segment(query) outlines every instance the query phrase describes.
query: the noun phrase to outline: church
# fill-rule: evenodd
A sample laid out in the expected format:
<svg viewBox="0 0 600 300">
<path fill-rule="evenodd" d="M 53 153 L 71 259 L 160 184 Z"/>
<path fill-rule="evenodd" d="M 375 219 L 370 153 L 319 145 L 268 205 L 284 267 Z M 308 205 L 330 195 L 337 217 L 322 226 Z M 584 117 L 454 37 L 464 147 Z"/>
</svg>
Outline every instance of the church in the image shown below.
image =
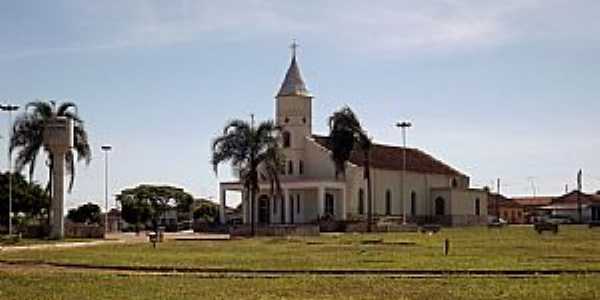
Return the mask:
<svg viewBox="0 0 600 300">
<path fill-rule="evenodd" d="M 275 122 L 281 129 L 281 147 L 286 159 L 285 170 L 280 177 L 282 194 L 272 197 L 269 182 L 261 183 L 254 212 L 250 211 L 249 200 L 244 197 L 243 185 L 239 182 L 221 182 L 219 187 L 220 193 L 220 221 L 225 224 L 225 207 L 227 191 L 242 192 L 242 219 L 244 224 L 249 224 L 251 213 L 259 226 L 287 224 L 313 224 L 323 216 L 341 222 L 367 220 L 367 184 L 363 176 L 363 163 L 361 153 L 353 153 L 343 175 L 335 176 L 336 171 L 329 148 L 328 137 L 312 134 L 312 103 L 314 98 L 303 80 L 293 46 L 292 58 L 280 88 L 276 95 Z M 484 190 L 470 188 L 469 176 L 418 149 L 379 144 L 374 143 L 371 154 L 372 210 L 375 220 L 384 217 L 399 219 L 411 223 L 435 223 L 454 226 L 483 224 L 487 222 L 488 193 Z"/>
</svg>

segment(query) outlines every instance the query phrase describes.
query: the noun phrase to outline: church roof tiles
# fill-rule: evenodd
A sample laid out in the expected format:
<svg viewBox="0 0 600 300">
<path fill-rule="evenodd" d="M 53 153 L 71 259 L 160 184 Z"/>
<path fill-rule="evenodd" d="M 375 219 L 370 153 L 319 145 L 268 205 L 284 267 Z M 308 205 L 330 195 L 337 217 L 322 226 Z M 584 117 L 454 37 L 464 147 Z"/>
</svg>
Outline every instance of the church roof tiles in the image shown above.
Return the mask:
<svg viewBox="0 0 600 300">
<path fill-rule="evenodd" d="M 419 173 L 426 173 L 447 175 L 466 176 L 462 173 L 428 154 L 420 150 L 412 148 L 406 148 L 406 170 Z M 371 167 L 380 169 L 391 170 L 402 170 L 403 166 L 403 147 L 378 144 L 373 144 L 371 155 Z M 332 149 L 328 137 L 324 136 L 313 135 L 313 139 L 319 144 L 328 149 Z M 359 166 L 363 166 L 363 155 L 358 151 L 354 151 L 351 155 L 350 162 Z"/>
</svg>

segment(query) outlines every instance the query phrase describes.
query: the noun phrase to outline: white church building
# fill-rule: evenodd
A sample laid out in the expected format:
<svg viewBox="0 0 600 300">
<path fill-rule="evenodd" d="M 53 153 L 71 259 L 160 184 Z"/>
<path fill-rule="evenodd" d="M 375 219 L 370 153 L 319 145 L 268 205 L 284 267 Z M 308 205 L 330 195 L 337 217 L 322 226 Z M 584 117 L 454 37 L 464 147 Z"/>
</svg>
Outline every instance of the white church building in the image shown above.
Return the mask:
<svg viewBox="0 0 600 300">
<path fill-rule="evenodd" d="M 282 195 L 272 196 L 269 182 L 261 183 L 255 206 L 255 212 L 250 212 L 249 200 L 244 196 L 243 185 L 239 182 L 220 182 L 221 221 L 226 222 L 224 213 L 227 191 L 241 192 L 243 223 L 250 224 L 250 214 L 254 213 L 256 224 L 264 226 L 274 224 L 301 224 L 314 223 L 323 215 L 339 221 L 366 220 L 367 210 L 366 181 L 363 177 L 362 154 L 353 153 L 344 173 L 335 177 L 335 166 L 332 160 L 327 137 L 312 134 L 312 103 L 314 98 L 307 88 L 302 76 L 294 53 L 283 82 L 276 96 L 275 123 L 282 128 L 281 146 L 287 160 L 284 174 L 280 175 Z M 469 177 L 463 173 L 418 149 L 379 144 L 374 144 L 371 152 L 372 210 L 374 218 L 389 216 L 402 218 L 405 214 L 408 222 L 437 223 L 448 225 L 484 224 L 487 220 L 487 191 L 470 188 Z M 407 159 L 403 173 L 403 153 Z"/>
</svg>

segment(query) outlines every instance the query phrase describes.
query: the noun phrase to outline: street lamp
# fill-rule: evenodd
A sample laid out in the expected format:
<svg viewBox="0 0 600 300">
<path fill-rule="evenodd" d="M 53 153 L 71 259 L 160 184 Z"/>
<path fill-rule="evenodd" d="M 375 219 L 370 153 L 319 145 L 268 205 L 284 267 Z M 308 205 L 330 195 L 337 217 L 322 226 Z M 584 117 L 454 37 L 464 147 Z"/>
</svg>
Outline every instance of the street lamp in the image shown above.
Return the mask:
<svg viewBox="0 0 600 300">
<path fill-rule="evenodd" d="M 402 122 L 398 122 L 395 127 L 399 127 L 402 129 L 403 147 L 403 163 L 401 175 L 401 198 L 403 209 L 403 224 L 406 224 L 406 207 L 404 189 L 405 174 L 406 166 L 406 129 L 412 126 L 413 125 L 409 122 L 404 121 Z"/>
<path fill-rule="evenodd" d="M 7 141 L 8 149 L 8 169 L 9 191 L 9 207 L 8 214 L 9 214 L 8 218 L 9 222 L 8 229 L 9 236 L 12 235 L 12 152 L 10 148 L 10 142 L 12 135 L 11 136 L 12 116 L 12 112 L 18 110 L 20 106 L 16 105 L 7 104 L 5 105 L 0 105 L 0 110 L 8 112 L 8 129 L 7 127 L 8 135 L 8 143 Z"/>
<path fill-rule="evenodd" d="M 101 148 L 105 155 L 105 222 L 104 226 L 105 232 L 105 239 L 108 232 L 108 153 L 112 150 L 112 146 L 110 145 L 102 145 Z"/>
</svg>

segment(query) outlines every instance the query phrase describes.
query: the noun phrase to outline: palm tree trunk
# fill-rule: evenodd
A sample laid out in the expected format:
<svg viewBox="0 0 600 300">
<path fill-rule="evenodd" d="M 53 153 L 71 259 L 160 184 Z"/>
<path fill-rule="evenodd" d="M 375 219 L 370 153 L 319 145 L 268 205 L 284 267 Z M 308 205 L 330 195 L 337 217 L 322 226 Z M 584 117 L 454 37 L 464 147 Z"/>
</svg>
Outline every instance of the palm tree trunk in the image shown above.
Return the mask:
<svg viewBox="0 0 600 300">
<path fill-rule="evenodd" d="M 255 236 L 255 211 L 254 213 L 255 205 L 255 199 L 256 197 L 254 188 L 251 188 L 250 191 L 250 208 L 251 230 L 251 235 L 254 236 Z"/>
</svg>

